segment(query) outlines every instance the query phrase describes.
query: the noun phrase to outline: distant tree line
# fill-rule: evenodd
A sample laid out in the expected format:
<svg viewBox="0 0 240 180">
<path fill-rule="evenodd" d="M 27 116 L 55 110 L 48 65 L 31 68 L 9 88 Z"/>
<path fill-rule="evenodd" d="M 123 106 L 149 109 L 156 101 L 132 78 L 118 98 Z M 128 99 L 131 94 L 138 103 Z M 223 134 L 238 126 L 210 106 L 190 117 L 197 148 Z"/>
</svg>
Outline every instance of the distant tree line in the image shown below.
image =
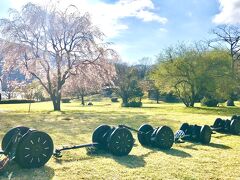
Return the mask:
<svg viewBox="0 0 240 180">
<path fill-rule="evenodd" d="M 186 107 L 194 107 L 196 102 L 200 102 L 204 105 L 211 106 L 216 106 L 221 102 L 227 101 L 227 105 L 233 106 L 239 95 L 240 91 L 240 30 L 239 26 L 226 25 L 218 26 L 211 31 L 214 37 L 208 41 L 190 44 L 182 43 L 164 49 L 157 57 L 154 63 L 150 58 L 144 57 L 135 65 L 130 65 L 119 61 L 118 55 L 114 50 L 109 48 L 109 43 L 104 41 L 104 34 L 92 23 L 88 13 L 83 14 L 72 5 L 61 12 L 56 8 L 45 8 L 28 2 L 20 11 L 11 10 L 8 18 L 0 19 L 0 32 L 4 38 L 0 43 L 0 79 L 3 90 L 8 93 L 6 97 L 10 99 L 19 94 L 24 98 L 29 99 L 33 98 L 40 101 L 48 99 L 52 101 L 54 110 L 61 110 L 61 99 L 66 97 L 77 98 L 81 100 L 81 104 L 85 106 L 85 96 L 92 94 L 99 93 L 104 89 L 109 89 L 110 97 L 121 97 L 123 107 L 141 107 L 143 97 L 147 92 L 149 98 L 154 98 L 158 104 L 162 100 L 170 102 L 183 102 Z"/>
</svg>

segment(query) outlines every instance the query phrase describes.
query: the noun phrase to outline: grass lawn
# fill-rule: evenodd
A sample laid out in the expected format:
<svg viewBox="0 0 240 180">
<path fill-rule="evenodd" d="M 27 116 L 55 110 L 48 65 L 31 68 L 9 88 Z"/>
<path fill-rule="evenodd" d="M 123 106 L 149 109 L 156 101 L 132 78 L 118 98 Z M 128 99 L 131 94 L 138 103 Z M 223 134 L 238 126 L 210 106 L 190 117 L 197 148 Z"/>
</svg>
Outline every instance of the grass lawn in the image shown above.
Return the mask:
<svg viewBox="0 0 240 180">
<path fill-rule="evenodd" d="M 14 163 L 8 166 L 5 173 L 0 176 L 0 179 L 17 179 L 21 180 L 42 179 L 121 179 L 240 179 L 240 136 L 221 134 L 213 134 L 211 143 L 208 145 L 187 142 L 182 144 L 175 144 L 170 151 L 163 151 L 151 148 L 144 148 L 136 141 L 135 145 L 129 155 L 125 157 L 115 157 L 109 154 L 103 152 L 92 155 L 87 155 L 85 149 L 74 150 L 63 152 L 63 157 L 58 160 L 53 158 L 42 168 L 29 170 L 20 168 Z M 32 104 L 31 113 L 28 113 L 28 104 L 8 105 L 0 105 L 0 139 L 11 128 L 17 125 L 23 125 L 47 132 L 53 138 L 55 147 L 59 147 L 62 145 L 71 145 L 91 142 L 91 136 L 94 129 L 99 125 L 103 123 L 112 125 L 125 124 L 137 128 L 144 123 L 149 123 L 154 126 L 169 125 L 175 132 L 183 122 L 202 125 L 207 124 L 211 125 L 217 117 L 227 118 L 235 114 L 240 114 L 240 104 L 236 107 L 228 107 L 207 108 L 199 106 L 195 108 L 186 108 L 181 104 L 165 104 L 167 103 L 156 104 L 150 101 L 144 101 L 142 108 L 121 108 L 119 103 L 112 103 L 106 99 L 97 102 L 93 101 L 93 106 L 82 107 L 79 102 L 74 102 L 66 104 L 62 104 L 62 112 L 53 112 L 51 102 L 36 103 Z M 136 132 L 133 134 L 136 140 Z"/>
</svg>

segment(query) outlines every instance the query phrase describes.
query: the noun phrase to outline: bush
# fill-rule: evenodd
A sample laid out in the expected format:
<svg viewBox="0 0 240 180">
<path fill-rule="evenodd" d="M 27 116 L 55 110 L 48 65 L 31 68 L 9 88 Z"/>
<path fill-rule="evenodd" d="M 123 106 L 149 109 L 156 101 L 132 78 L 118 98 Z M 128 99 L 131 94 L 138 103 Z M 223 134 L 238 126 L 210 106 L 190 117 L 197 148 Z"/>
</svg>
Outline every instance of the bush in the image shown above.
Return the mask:
<svg viewBox="0 0 240 180">
<path fill-rule="evenodd" d="M 91 106 L 94 104 L 92 102 L 87 102 L 89 103 L 86 105 Z"/>
<path fill-rule="evenodd" d="M 34 100 L 20 99 L 12 99 L 8 100 L 4 100 L 0 101 L 0 104 L 13 104 L 28 103 L 34 103 L 35 101 Z"/>
<path fill-rule="evenodd" d="M 111 102 L 119 102 L 117 97 L 112 97 L 111 100 Z"/>
<path fill-rule="evenodd" d="M 227 100 L 226 105 L 229 106 L 235 106 L 234 101 L 232 99 L 228 99 L 230 100 Z"/>
<path fill-rule="evenodd" d="M 123 103 L 122 102 L 122 107 L 142 107 L 142 102 L 131 101 L 133 102 Z"/>
<path fill-rule="evenodd" d="M 219 103 L 218 100 L 217 100 L 213 98 L 209 98 L 205 97 L 201 100 L 201 104 L 202 106 L 213 107 L 217 107 L 218 103 Z"/>
<path fill-rule="evenodd" d="M 70 100 L 72 100 L 68 98 L 64 98 L 63 100 L 62 98 L 62 103 L 70 103 Z"/>
<path fill-rule="evenodd" d="M 51 101 L 51 98 L 49 97 L 45 97 L 39 101 L 42 102 Z"/>
<path fill-rule="evenodd" d="M 176 97 L 173 93 L 169 92 L 171 93 L 167 93 L 165 97 L 165 102 L 171 103 L 175 103 L 180 101 L 179 100 L 177 97 L 177 95 Z"/>
</svg>

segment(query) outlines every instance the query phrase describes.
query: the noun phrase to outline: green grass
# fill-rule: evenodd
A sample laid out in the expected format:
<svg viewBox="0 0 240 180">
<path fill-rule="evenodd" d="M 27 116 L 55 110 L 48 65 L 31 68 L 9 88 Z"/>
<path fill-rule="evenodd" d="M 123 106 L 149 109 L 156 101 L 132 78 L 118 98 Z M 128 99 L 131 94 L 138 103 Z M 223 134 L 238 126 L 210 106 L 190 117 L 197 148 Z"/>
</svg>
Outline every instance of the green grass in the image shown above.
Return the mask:
<svg viewBox="0 0 240 180">
<path fill-rule="evenodd" d="M 88 155 L 85 149 L 74 150 L 63 152 L 63 156 L 59 161 L 53 158 L 42 168 L 29 170 L 20 168 L 14 163 L 8 166 L 5 172 L 0 177 L 2 179 L 17 179 L 21 180 L 40 179 L 114 179 L 236 179 L 240 178 L 240 136 L 227 135 L 223 134 L 213 134 L 210 145 L 203 145 L 196 143 L 187 142 L 182 144 L 175 144 L 171 150 L 167 151 L 162 151 L 157 149 L 142 147 L 137 141 L 129 156 L 123 157 L 115 157 L 109 154 L 103 152 L 93 155 Z M 106 99 L 98 102 L 93 101 L 94 106 L 81 106 L 79 101 L 66 104 L 62 104 L 62 112 L 53 112 L 51 102 L 37 103 L 33 103 L 29 114 L 28 112 L 28 104 L 6 105 L 0 105 L 0 139 L 11 128 L 17 125 L 22 125 L 31 127 L 49 133 L 53 139 L 55 147 L 59 147 L 62 145 L 71 145 L 91 142 L 91 136 L 94 129 L 99 125 L 104 123 L 113 125 L 124 124 L 137 128 L 144 123 L 149 123 L 154 126 L 169 125 L 175 132 L 183 122 L 188 122 L 194 124 L 212 124 L 217 117 L 221 117 L 226 118 L 235 114 L 240 114 L 239 103 L 237 107 L 223 107 L 211 108 L 201 107 L 197 104 L 197 108 L 186 108 L 181 104 L 165 104 L 167 103 L 156 104 L 150 101 L 143 101 L 143 108 L 121 108 L 119 103 L 112 103 Z M 132 135 L 137 139 L 135 133 Z"/>
</svg>

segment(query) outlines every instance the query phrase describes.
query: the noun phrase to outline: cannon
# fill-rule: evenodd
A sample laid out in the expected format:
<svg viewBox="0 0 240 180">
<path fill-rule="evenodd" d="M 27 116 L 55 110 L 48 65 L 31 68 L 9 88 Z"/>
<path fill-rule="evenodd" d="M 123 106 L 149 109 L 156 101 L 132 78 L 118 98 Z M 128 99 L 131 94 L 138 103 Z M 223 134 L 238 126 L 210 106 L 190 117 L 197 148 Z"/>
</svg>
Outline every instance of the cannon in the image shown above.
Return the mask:
<svg viewBox="0 0 240 180">
<path fill-rule="evenodd" d="M 3 137 L 1 146 L 2 148 L 1 154 L 5 155 L 5 157 L 0 163 L 0 170 L 1 170 L 10 162 L 14 160 L 15 162 L 23 168 L 37 168 L 42 166 L 48 162 L 48 161 L 51 157 L 53 153 L 53 148 L 54 148 L 52 139 L 51 138 L 47 133 L 26 127 L 22 126 L 18 126 L 9 130 Z"/>
<path fill-rule="evenodd" d="M 18 164 L 23 168 L 38 168 L 44 166 L 48 162 L 52 155 L 58 158 L 62 157 L 61 152 L 72 149 L 76 149 L 86 147 L 94 147 L 105 150 L 110 153 L 117 156 L 121 156 L 128 155 L 131 150 L 133 146 L 134 142 L 133 136 L 129 130 L 123 127 L 113 127 L 106 125 L 101 125 L 95 129 L 92 136 L 92 143 L 87 144 L 83 144 L 65 147 L 58 149 L 54 149 L 54 145 L 52 139 L 47 133 L 26 127 L 20 126 L 10 129 L 3 137 L 1 145 L 2 149 L 0 153 L 5 156 L 0 162 L 0 171 L 2 171 L 10 162 L 14 161 Z"/>
<path fill-rule="evenodd" d="M 190 125 L 187 123 L 183 123 L 180 128 L 175 134 L 174 136 L 174 140 L 176 143 L 181 142 L 183 142 L 180 140 L 185 140 L 199 142 L 203 144 L 207 144 L 210 143 L 211 139 L 212 130 L 211 130 L 210 126 L 206 125 L 201 126 L 197 125 Z"/>
<path fill-rule="evenodd" d="M 174 136 L 173 132 L 171 128 L 167 126 L 162 126 L 155 128 L 148 124 L 142 124 L 138 130 L 128 126 L 124 125 L 118 125 L 121 127 L 126 128 L 135 132 L 137 132 L 138 141 L 139 141 L 142 146 L 150 146 L 162 149 L 166 149 L 166 150 L 171 148 L 174 142 Z"/>
<path fill-rule="evenodd" d="M 112 127 L 108 125 L 102 124 L 95 129 L 92 135 L 92 143 L 87 144 L 83 144 L 65 147 L 63 147 L 59 149 L 55 149 L 55 151 L 53 154 L 56 158 L 62 157 L 61 152 L 64 151 L 68 150 L 81 148 L 86 147 L 96 147 L 94 148 L 105 150 L 116 156 L 123 156 L 128 155 L 133 147 L 134 141 L 133 137 L 130 131 L 126 128 L 120 126 L 116 127 Z"/>
<path fill-rule="evenodd" d="M 228 133 L 237 135 L 240 134 L 240 116 L 236 115 L 233 115 L 231 119 L 232 120 L 226 119 L 226 120 L 219 118 L 217 118 L 214 122 L 214 123 L 211 127 L 212 130 L 217 132 Z"/>
</svg>

